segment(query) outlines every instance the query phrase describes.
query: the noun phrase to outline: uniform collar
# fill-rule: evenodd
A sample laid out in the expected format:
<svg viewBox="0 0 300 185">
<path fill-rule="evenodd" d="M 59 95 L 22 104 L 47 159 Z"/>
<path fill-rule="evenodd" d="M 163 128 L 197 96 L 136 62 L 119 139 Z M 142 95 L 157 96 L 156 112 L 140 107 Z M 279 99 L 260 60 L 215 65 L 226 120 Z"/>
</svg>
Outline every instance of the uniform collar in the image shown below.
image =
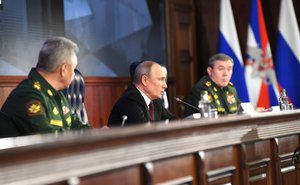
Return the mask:
<svg viewBox="0 0 300 185">
<path fill-rule="evenodd" d="M 224 91 L 228 90 L 228 84 L 227 86 L 222 88 L 217 85 L 208 75 L 207 78 L 208 78 L 212 85 L 212 87 L 216 87 L 216 88 L 221 90 Z"/>
<path fill-rule="evenodd" d="M 44 92 L 50 96 L 54 96 L 59 92 L 51 86 L 37 71 L 36 68 L 32 68 L 28 76 L 28 79 L 32 80 L 34 87 L 35 88 L 39 86 L 40 86 L 40 90 Z"/>
</svg>

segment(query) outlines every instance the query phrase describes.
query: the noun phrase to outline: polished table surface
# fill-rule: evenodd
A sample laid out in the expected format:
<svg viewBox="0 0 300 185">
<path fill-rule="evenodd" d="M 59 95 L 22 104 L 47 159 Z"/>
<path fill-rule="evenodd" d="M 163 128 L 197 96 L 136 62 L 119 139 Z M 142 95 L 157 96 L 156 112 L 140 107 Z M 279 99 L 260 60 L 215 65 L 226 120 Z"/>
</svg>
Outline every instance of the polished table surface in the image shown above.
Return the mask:
<svg viewBox="0 0 300 185">
<path fill-rule="evenodd" d="M 152 163 L 159 165 L 157 161 L 179 159 L 173 163 L 191 160 L 194 165 L 195 156 L 199 157 L 195 161 L 202 161 L 201 165 L 202 171 L 198 173 L 199 165 L 186 178 L 190 177 L 194 179 L 192 184 L 198 184 L 203 181 L 213 182 L 214 178 L 210 178 L 211 174 L 216 173 L 227 168 L 224 163 L 219 168 L 209 156 L 222 150 L 225 159 L 226 151 L 231 155 L 237 155 L 238 162 L 233 162 L 227 167 L 236 172 L 231 175 L 240 179 L 231 178 L 230 183 L 242 184 L 248 182 L 255 182 L 257 175 L 251 176 L 251 166 L 261 161 L 270 164 L 265 174 L 268 180 L 262 181 L 266 184 L 284 184 L 285 180 L 284 175 L 280 175 L 280 165 L 275 165 L 281 149 L 280 142 L 285 143 L 282 150 L 284 154 L 290 158 L 293 151 L 299 144 L 300 122 L 300 110 L 293 110 L 289 111 L 259 113 L 251 115 L 246 114 L 225 116 L 214 119 L 180 120 L 169 122 L 151 123 L 131 127 L 108 129 L 91 129 L 55 135 L 50 134 L 0 139 L 0 184 L 43 184 L 67 182 L 74 178 L 82 182 L 89 182 L 88 178 L 98 173 L 100 180 L 108 179 L 107 174 L 116 170 L 133 167 L 137 172 L 135 184 L 151 184 L 160 182 L 159 177 L 149 175 L 151 179 L 144 183 L 146 178 L 141 169 Z M 245 163 L 250 167 L 242 167 L 236 163 Z M 268 147 L 266 154 L 261 148 Z M 208 161 L 202 157 L 206 152 Z M 183 156 L 187 156 L 184 160 L 179 158 Z M 278 156 L 273 156 L 275 150 Z M 249 156 L 252 151 L 254 157 Z M 115 184 L 108 180 L 108 184 Z M 268 172 L 272 177 L 268 177 Z M 201 177 L 204 173 L 207 175 Z"/>
</svg>

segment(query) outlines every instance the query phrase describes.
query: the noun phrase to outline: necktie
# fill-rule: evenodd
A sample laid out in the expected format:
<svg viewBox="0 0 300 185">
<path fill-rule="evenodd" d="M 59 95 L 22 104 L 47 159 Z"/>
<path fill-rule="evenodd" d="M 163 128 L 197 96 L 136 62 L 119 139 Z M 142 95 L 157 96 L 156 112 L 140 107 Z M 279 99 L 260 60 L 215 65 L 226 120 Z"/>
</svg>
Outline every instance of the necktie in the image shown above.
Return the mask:
<svg viewBox="0 0 300 185">
<path fill-rule="evenodd" d="M 149 109 L 150 119 L 152 122 L 154 119 L 154 108 L 153 101 L 151 101 L 149 105 Z"/>
</svg>

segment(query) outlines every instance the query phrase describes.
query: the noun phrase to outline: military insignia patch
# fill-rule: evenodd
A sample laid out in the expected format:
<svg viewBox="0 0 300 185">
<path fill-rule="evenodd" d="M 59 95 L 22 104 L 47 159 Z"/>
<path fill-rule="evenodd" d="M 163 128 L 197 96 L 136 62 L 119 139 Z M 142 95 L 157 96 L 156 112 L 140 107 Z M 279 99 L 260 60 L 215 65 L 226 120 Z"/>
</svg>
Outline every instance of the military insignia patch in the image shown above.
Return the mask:
<svg viewBox="0 0 300 185">
<path fill-rule="evenodd" d="M 63 122 L 60 120 L 52 120 L 51 118 L 50 123 L 52 125 L 58 126 L 62 127 L 63 126 Z"/>
<path fill-rule="evenodd" d="M 28 115 L 31 116 L 42 115 L 44 113 L 44 109 L 43 106 L 42 106 L 40 101 L 34 100 L 26 104 L 27 110 Z"/>
<path fill-rule="evenodd" d="M 70 124 L 71 122 L 71 116 L 69 116 L 66 120 L 67 124 Z"/>
<path fill-rule="evenodd" d="M 210 87 L 211 86 L 211 82 L 209 81 L 208 81 L 205 83 L 207 87 Z"/>
<path fill-rule="evenodd" d="M 231 107 L 229 111 L 232 112 L 236 112 L 237 110 L 237 106 L 232 106 L 234 107 Z"/>
<path fill-rule="evenodd" d="M 230 104 L 236 103 L 236 100 L 234 94 L 228 94 L 227 97 L 227 102 Z"/>
<path fill-rule="evenodd" d="M 232 82 L 227 83 L 231 86 L 234 86 Z"/>
<path fill-rule="evenodd" d="M 213 99 L 211 94 L 209 92 L 208 97 L 208 99 L 211 103 Z"/>
<path fill-rule="evenodd" d="M 225 112 L 225 108 L 221 107 L 219 107 L 217 108 L 218 112 L 222 112 L 221 113 Z"/>
<path fill-rule="evenodd" d="M 58 115 L 59 113 L 56 107 L 54 107 L 52 111 L 54 115 Z"/>
<path fill-rule="evenodd" d="M 70 110 L 67 106 L 63 106 L 62 110 L 63 108 L 63 114 L 65 115 L 70 112 Z"/>
<path fill-rule="evenodd" d="M 51 90 L 49 89 L 48 88 L 47 93 L 51 96 L 53 96 L 53 94 Z"/>
<path fill-rule="evenodd" d="M 34 82 L 33 87 L 34 88 L 38 90 L 41 90 L 41 86 L 39 81 L 35 81 L 37 82 Z"/>
</svg>

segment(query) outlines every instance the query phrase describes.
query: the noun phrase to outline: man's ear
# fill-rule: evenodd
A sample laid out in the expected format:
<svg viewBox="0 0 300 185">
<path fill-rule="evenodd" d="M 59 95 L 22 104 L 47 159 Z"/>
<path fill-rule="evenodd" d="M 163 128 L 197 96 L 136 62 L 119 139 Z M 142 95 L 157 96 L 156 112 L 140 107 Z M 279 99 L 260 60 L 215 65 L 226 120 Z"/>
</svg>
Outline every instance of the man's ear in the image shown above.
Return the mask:
<svg viewBox="0 0 300 185">
<path fill-rule="evenodd" d="M 67 69 L 67 65 L 68 64 L 64 63 L 60 66 L 59 73 L 60 71 L 60 76 L 63 77 L 64 77 Z"/>
<path fill-rule="evenodd" d="M 211 75 L 211 73 L 212 67 L 208 66 L 210 67 L 207 67 L 207 72 L 210 77 Z"/>
<path fill-rule="evenodd" d="M 147 75 L 142 75 L 141 79 L 141 83 L 145 86 L 147 86 L 148 82 L 148 78 Z"/>
</svg>

